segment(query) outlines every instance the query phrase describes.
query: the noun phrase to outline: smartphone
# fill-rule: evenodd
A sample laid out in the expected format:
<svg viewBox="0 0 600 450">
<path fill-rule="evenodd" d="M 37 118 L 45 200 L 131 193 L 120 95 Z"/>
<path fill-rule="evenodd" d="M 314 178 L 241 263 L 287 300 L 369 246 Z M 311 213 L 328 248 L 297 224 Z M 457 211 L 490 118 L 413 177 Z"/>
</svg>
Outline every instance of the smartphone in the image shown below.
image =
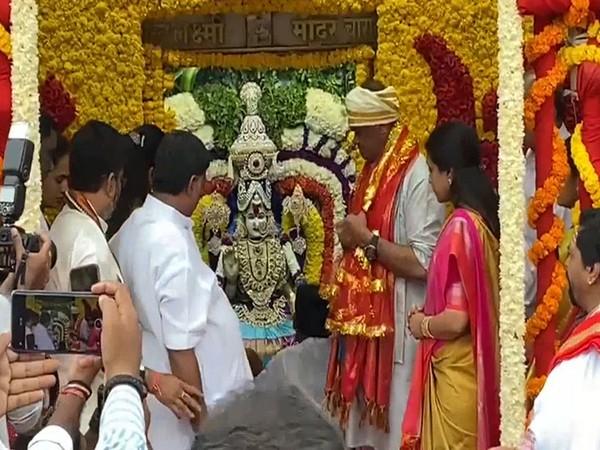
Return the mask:
<svg viewBox="0 0 600 450">
<path fill-rule="evenodd" d="M 100 345 L 102 329 L 102 317 L 98 302 L 98 297 L 88 292 L 68 292 L 64 293 L 39 291 L 16 291 L 12 294 L 11 307 L 11 319 L 12 349 L 18 352 L 42 352 L 50 354 L 80 354 L 101 355 Z"/>
<path fill-rule="evenodd" d="M 90 292 L 93 285 L 99 282 L 99 267 L 95 263 L 81 267 L 75 268 L 70 271 L 70 286 L 72 291 L 77 292 Z"/>
</svg>

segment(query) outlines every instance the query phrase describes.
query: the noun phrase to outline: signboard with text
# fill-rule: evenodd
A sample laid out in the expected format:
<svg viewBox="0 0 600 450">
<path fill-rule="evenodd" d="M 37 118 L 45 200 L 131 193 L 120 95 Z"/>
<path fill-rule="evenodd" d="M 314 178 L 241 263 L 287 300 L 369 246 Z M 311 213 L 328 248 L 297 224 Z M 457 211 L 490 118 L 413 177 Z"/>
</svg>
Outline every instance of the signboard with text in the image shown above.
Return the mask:
<svg viewBox="0 0 600 450">
<path fill-rule="evenodd" d="M 233 14 L 206 16 L 182 16 L 167 20 L 147 20 L 143 25 L 143 42 L 161 46 L 166 49 L 230 52 L 308 50 L 322 50 L 367 45 L 375 47 L 377 43 L 377 18 L 376 14 L 329 16 L 302 16 L 285 13 L 265 13 L 267 14 L 245 16 Z"/>
</svg>

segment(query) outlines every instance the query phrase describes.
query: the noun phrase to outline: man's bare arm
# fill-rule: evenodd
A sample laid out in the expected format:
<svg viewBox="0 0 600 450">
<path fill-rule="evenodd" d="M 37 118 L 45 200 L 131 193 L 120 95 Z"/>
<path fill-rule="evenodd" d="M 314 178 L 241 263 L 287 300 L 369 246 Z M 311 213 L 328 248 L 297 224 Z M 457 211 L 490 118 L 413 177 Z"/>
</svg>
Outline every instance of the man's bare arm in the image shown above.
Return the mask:
<svg viewBox="0 0 600 450">
<path fill-rule="evenodd" d="M 378 261 L 382 264 L 389 270 L 393 272 L 396 277 L 419 280 L 426 280 L 427 276 L 427 271 L 421 264 L 412 249 L 408 246 L 404 246 L 393 243 L 383 239 L 379 239 L 378 246 Z"/>
<path fill-rule="evenodd" d="M 194 350 L 190 349 L 191 350 L 168 350 L 169 357 L 172 373 L 181 380 L 202 391 L 201 375 L 198 362 Z"/>
</svg>

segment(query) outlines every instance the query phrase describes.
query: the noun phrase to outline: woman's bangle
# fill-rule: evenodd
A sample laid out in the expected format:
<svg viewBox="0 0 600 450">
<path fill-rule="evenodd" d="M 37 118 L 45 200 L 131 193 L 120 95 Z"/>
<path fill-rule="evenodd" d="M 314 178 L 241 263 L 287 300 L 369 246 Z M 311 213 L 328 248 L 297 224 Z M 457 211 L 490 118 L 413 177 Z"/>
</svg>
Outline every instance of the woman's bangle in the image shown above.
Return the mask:
<svg viewBox="0 0 600 450">
<path fill-rule="evenodd" d="M 432 319 L 432 317 L 430 316 L 426 316 L 421 323 L 420 327 L 422 336 L 427 339 L 434 339 L 434 338 L 430 330 L 430 323 Z"/>
</svg>

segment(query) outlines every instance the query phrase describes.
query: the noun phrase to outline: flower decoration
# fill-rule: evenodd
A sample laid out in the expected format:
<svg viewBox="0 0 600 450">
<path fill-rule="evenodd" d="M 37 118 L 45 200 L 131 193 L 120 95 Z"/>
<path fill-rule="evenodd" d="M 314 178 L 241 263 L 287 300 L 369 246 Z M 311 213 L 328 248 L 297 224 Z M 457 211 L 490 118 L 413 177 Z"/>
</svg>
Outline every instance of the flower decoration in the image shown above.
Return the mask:
<svg viewBox="0 0 600 450">
<path fill-rule="evenodd" d="M 416 50 L 420 53 L 431 68 L 431 74 L 434 84 L 434 91 L 437 100 L 438 124 L 453 120 L 459 120 L 471 125 L 475 126 L 475 102 L 473 92 L 473 81 L 469 72 L 454 52 L 450 50 L 444 39 L 427 33 L 418 38 L 414 44 Z"/>
<path fill-rule="evenodd" d="M 175 115 L 177 125 L 180 129 L 192 132 L 201 128 L 205 123 L 205 115 L 203 111 L 195 100 L 192 94 L 186 92 L 174 95 L 165 99 L 165 109 L 168 111 L 172 111 Z"/>
<path fill-rule="evenodd" d="M 316 205 L 321 217 L 323 225 L 323 249 L 322 256 L 323 260 L 320 281 L 320 293 L 322 297 L 327 298 L 330 289 L 333 284 L 335 276 L 335 265 L 338 260 L 335 255 L 335 249 L 337 238 L 334 229 L 335 220 L 334 215 L 335 208 L 334 203 L 334 197 L 328 189 L 328 188 L 314 179 L 299 175 L 284 178 L 277 185 L 284 196 L 292 195 L 297 183 L 300 185 L 306 197 L 311 199 Z"/>
<path fill-rule="evenodd" d="M 590 1 L 588 0 L 571 0 L 571 4 L 564 18 L 564 21 L 567 26 L 571 28 L 577 27 L 583 24 L 587 18 L 589 13 Z"/>
<path fill-rule="evenodd" d="M 499 49 L 498 56 L 499 77 L 498 90 L 498 138 L 501 156 L 498 163 L 499 191 L 499 215 L 501 227 L 500 252 L 500 295 L 499 318 L 500 362 L 501 445 L 517 448 L 521 440 L 525 418 L 525 391 L 524 306 L 525 267 L 522 252 L 524 245 L 524 189 L 523 185 L 524 169 L 522 148 L 524 135 L 523 122 L 524 75 L 522 50 L 523 30 L 516 2 L 512 0 L 498 0 L 497 23 Z"/>
<path fill-rule="evenodd" d="M 306 238 L 306 243 L 307 247 L 306 254 L 306 259 L 303 270 L 308 284 L 315 285 L 319 285 L 321 278 L 321 272 L 323 265 L 323 259 L 325 236 L 325 231 L 323 221 L 316 207 L 311 203 L 305 216 L 301 218 L 300 225 L 303 233 Z M 294 225 L 294 220 L 291 213 L 288 212 L 282 216 L 282 229 L 287 235 Z"/>
<path fill-rule="evenodd" d="M 349 129 L 347 115 L 345 106 L 338 97 L 319 89 L 308 88 L 306 95 L 306 108 L 307 112 L 305 122 L 309 129 L 315 133 L 331 137 L 339 141 L 343 140 Z"/>
<path fill-rule="evenodd" d="M 174 115 L 177 128 L 183 130 L 191 132 L 203 142 L 207 149 L 211 150 L 214 146 L 214 131 L 213 127 L 209 125 L 205 125 L 206 117 L 204 112 L 196 101 L 191 93 L 184 92 L 165 98 L 164 103 L 166 111 Z"/>
<path fill-rule="evenodd" d="M 535 229 L 535 224 L 543 212 L 554 205 L 569 174 L 570 170 L 568 165 L 566 145 L 560 135 L 559 129 L 555 127 L 553 137 L 553 147 L 551 172 L 544 182 L 542 187 L 537 190 L 534 195 L 529 206 L 528 213 L 529 225 Z"/>
<path fill-rule="evenodd" d="M 551 285 L 545 293 L 540 304 L 538 304 L 534 313 L 528 320 L 526 324 L 526 330 L 525 341 L 532 342 L 541 332 L 547 328 L 549 323 L 556 314 L 558 310 L 563 293 L 567 286 L 567 278 L 565 268 L 561 262 L 557 260 L 553 272 Z"/>
<path fill-rule="evenodd" d="M 486 93 L 482 101 L 482 105 L 481 107 L 482 111 L 483 131 L 486 133 L 491 133 L 495 136 L 497 134 L 498 120 L 497 107 L 498 109 L 498 97 L 496 89 L 492 89 L 492 90 Z"/>
<path fill-rule="evenodd" d="M 12 47 L 11 43 L 10 34 L 6 28 L 0 23 L 0 53 L 2 53 L 10 59 L 12 54 Z"/>
<path fill-rule="evenodd" d="M 273 70 L 329 68 L 352 62 L 366 64 L 376 56 L 374 50 L 367 46 L 360 46 L 355 48 L 312 53 L 306 53 L 287 55 L 281 55 L 269 53 L 253 53 L 240 55 L 230 54 L 211 53 L 190 51 L 168 50 L 163 51 L 163 63 L 167 66 L 177 69 L 186 67 L 205 68 L 215 67 L 239 70 Z"/>
<path fill-rule="evenodd" d="M 580 174 L 580 177 L 586 190 L 589 194 L 592 200 L 593 208 L 600 208 L 600 179 L 589 157 L 587 150 L 583 142 L 581 132 L 582 128 L 582 124 L 578 124 L 576 128 L 571 140 L 571 149 L 574 162 Z"/>
<path fill-rule="evenodd" d="M 39 226 L 41 198 L 42 194 L 39 151 L 40 147 L 39 120 L 40 106 L 38 93 L 38 81 L 37 76 L 39 67 L 38 48 L 38 8 L 36 0 L 12 0 L 11 7 L 11 36 L 13 45 L 11 78 L 12 90 L 12 112 L 13 122 L 25 122 L 29 127 L 29 138 L 34 144 L 34 153 L 29 181 L 27 183 L 27 193 L 24 210 L 18 224 L 28 232 L 35 232 Z"/>
<path fill-rule="evenodd" d="M 525 48 L 525 55 L 529 63 L 531 63 L 550 51 L 551 49 L 560 45 L 566 40 L 568 27 L 561 21 L 557 23 L 548 25 L 542 30 L 542 32 L 534 36 L 527 44 Z"/>
<path fill-rule="evenodd" d="M 492 184 L 497 191 L 498 188 L 498 155 L 499 147 L 496 141 L 491 142 L 486 140 L 481 143 L 481 167 L 492 183 Z"/>
<path fill-rule="evenodd" d="M 547 256 L 558 249 L 564 236 L 565 230 L 565 226 L 563 221 L 559 217 L 555 216 L 550 230 L 534 243 L 528 253 L 529 258 L 534 265 L 536 265 Z"/>
<path fill-rule="evenodd" d="M 57 79 L 55 75 L 48 75 L 40 90 L 41 111 L 52 119 L 58 130 L 61 133 L 69 127 L 76 119 L 76 108 L 75 101 L 67 91 L 61 82 Z"/>
<path fill-rule="evenodd" d="M 412 135 L 422 145 L 437 122 L 439 114 L 432 76 L 436 69 L 429 66 L 422 55 L 415 47 L 417 40 L 425 34 L 442 37 L 450 51 L 454 53 L 468 70 L 472 78 L 473 98 L 480 102 L 486 93 L 495 88 L 498 78 L 498 65 L 490 63 L 498 53 L 497 38 L 489 31 L 497 28 L 497 16 L 496 1 L 488 0 L 469 1 L 461 0 L 451 2 L 436 0 L 424 2 L 416 0 L 384 1 L 378 8 L 379 24 L 378 22 L 379 41 L 376 65 L 376 77 L 386 83 L 393 85 L 397 90 L 403 122 L 407 123 Z M 480 116 L 479 103 L 475 103 L 475 115 Z"/>
</svg>

